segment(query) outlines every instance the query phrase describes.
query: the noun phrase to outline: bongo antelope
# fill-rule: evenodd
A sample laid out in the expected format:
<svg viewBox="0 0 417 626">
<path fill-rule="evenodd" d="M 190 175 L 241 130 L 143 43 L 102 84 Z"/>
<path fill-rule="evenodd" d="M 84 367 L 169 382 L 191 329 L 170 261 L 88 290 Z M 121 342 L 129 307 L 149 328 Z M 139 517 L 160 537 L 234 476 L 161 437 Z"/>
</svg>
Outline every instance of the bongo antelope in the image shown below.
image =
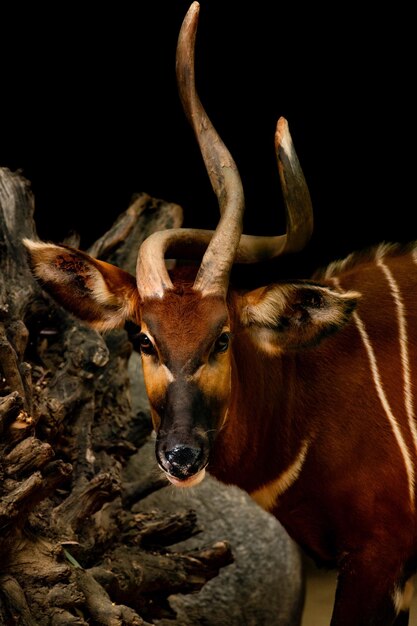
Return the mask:
<svg viewBox="0 0 417 626">
<path fill-rule="evenodd" d="M 273 237 L 242 236 L 243 193 L 240 177 L 233 159 L 211 123 L 196 93 L 194 78 L 194 48 L 200 4 L 193 2 L 184 20 L 177 44 L 177 76 L 181 99 L 200 146 L 205 165 L 222 214 L 215 232 L 177 228 L 152 234 L 139 249 L 136 276 L 67 246 L 26 240 L 32 270 L 47 291 L 69 311 L 102 332 L 122 325 L 130 319 L 138 325 L 144 376 L 156 435 L 156 459 L 169 481 L 180 488 L 198 484 L 207 471 L 225 483 L 234 484 L 247 491 L 260 506 L 274 514 L 300 546 L 318 562 L 336 568 L 339 574 L 331 626 L 407 625 L 412 592 L 411 578 L 417 569 L 416 511 L 417 438 L 416 415 L 417 337 L 417 244 L 404 246 L 383 244 L 368 252 L 355 253 L 304 281 L 274 282 L 252 290 L 236 289 L 228 283 L 233 263 L 251 263 L 300 250 L 310 238 L 313 220 L 310 198 L 285 119 L 279 119 L 275 139 L 279 172 L 287 214 L 287 233 Z M 168 272 L 163 258 L 201 258 L 199 266 L 180 267 Z"/>
</svg>

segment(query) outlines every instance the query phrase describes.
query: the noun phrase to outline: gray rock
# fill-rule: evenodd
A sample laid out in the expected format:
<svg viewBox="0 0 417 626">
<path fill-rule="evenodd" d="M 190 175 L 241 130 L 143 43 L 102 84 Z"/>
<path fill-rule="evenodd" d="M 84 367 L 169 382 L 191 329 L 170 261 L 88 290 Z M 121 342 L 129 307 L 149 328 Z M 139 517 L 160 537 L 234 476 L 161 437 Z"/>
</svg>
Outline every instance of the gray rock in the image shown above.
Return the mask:
<svg viewBox="0 0 417 626">
<path fill-rule="evenodd" d="M 177 621 L 163 620 L 155 622 L 162 626 L 175 623 L 185 626 L 299 626 L 304 603 L 305 587 L 302 559 L 299 549 L 276 519 L 253 502 L 249 496 L 240 489 L 222 484 L 209 475 L 200 485 L 187 489 L 178 489 L 172 486 L 160 490 L 140 501 L 136 508 L 144 511 L 157 508 L 169 512 L 192 509 L 196 511 L 199 525 L 203 529 L 201 533 L 175 546 L 181 550 L 196 549 L 220 540 L 226 540 L 231 544 L 235 560 L 233 564 L 224 568 L 197 593 L 184 595 L 180 594 L 170 596 L 170 604 L 177 613 Z M 131 460 L 128 470 L 130 478 L 149 472 L 155 472 L 154 442 L 150 440 Z M 138 357 L 135 352 L 131 359 L 130 368 L 132 380 L 132 400 L 135 410 L 143 408 L 144 394 Z"/>
</svg>

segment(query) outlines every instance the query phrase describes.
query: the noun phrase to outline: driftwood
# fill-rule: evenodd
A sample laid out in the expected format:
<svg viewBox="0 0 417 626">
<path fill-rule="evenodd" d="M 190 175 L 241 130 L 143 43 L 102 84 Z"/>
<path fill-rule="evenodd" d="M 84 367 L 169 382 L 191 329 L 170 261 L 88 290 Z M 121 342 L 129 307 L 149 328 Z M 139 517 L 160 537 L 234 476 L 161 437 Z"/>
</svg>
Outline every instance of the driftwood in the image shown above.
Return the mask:
<svg viewBox="0 0 417 626">
<path fill-rule="evenodd" d="M 53 303 L 32 278 L 21 241 L 23 237 L 36 238 L 34 203 L 29 183 L 18 174 L 0 168 L 0 474 L 0 624 L 29 626 L 94 625 L 135 625 L 152 623 L 155 618 L 176 618 L 166 598 L 173 593 L 195 592 L 233 560 L 230 547 L 224 540 L 188 553 L 176 552 L 174 544 L 199 532 L 195 513 L 132 512 L 131 507 L 142 498 L 167 484 L 158 478 L 124 483 L 123 471 L 128 459 L 150 438 L 151 426 L 147 410 L 132 414 L 127 366 L 134 339 L 126 329 L 103 336 L 84 326 Z M 139 243 L 152 230 L 181 225 L 181 208 L 140 194 L 107 233 L 90 248 L 89 252 L 133 272 Z"/>
</svg>

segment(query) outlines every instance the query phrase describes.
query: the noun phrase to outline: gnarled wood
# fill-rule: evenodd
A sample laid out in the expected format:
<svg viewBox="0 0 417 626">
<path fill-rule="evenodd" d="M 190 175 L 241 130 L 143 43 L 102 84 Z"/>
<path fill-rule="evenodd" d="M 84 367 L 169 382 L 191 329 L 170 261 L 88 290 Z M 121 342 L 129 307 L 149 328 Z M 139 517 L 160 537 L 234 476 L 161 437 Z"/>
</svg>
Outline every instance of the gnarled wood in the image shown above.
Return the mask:
<svg viewBox="0 0 417 626">
<path fill-rule="evenodd" d="M 167 547 L 198 532 L 195 514 L 165 516 L 160 512 L 143 516 L 130 510 L 131 504 L 167 483 L 157 480 L 139 481 L 125 485 L 123 471 L 127 461 L 148 438 L 152 428 L 146 408 L 132 416 L 127 364 L 133 347 L 125 330 L 103 336 L 79 323 L 55 305 L 32 278 L 21 241 L 23 237 L 37 238 L 33 215 L 34 203 L 29 184 L 20 174 L 0 168 L 0 475 L 0 525 L 1 531 L 0 624 L 35 626 L 87 625 L 140 626 L 160 614 L 176 618 L 166 599 L 174 592 L 188 593 L 200 588 L 233 558 L 226 542 L 186 555 L 168 551 Z M 140 194 L 109 230 L 89 250 L 134 272 L 137 250 L 143 238 L 156 229 L 181 226 L 181 207 Z"/>
</svg>

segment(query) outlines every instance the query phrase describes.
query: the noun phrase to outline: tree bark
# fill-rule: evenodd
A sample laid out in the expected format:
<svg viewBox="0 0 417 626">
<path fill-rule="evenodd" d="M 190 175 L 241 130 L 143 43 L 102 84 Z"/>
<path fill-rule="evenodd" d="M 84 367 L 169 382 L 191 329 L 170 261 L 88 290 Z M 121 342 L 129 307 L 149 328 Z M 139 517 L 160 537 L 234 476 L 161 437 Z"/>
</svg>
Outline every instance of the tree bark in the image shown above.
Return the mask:
<svg viewBox="0 0 417 626">
<path fill-rule="evenodd" d="M 132 416 L 127 365 L 133 347 L 128 330 L 114 331 L 103 337 L 62 310 L 43 292 L 29 270 L 22 238 L 37 238 L 34 218 L 34 202 L 29 183 L 19 174 L 0 168 L 0 472 L 2 480 L 0 487 L 0 624 L 32 626 L 91 625 L 126 626 L 148 624 L 161 617 L 176 618 L 166 599 L 173 593 L 190 593 L 199 589 L 233 559 L 229 544 L 221 541 L 188 554 L 176 553 L 174 544 L 199 532 L 195 513 L 167 515 L 155 510 L 150 514 L 132 513 L 131 506 L 166 483 L 158 477 L 126 484 L 122 474 L 128 459 L 151 435 L 151 421 L 146 407 Z M 153 230 L 181 225 L 181 207 L 139 194 L 111 228 L 91 246 L 89 253 L 134 272 L 138 245 Z M 77 245 L 77 236 L 70 243 Z"/>
</svg>

